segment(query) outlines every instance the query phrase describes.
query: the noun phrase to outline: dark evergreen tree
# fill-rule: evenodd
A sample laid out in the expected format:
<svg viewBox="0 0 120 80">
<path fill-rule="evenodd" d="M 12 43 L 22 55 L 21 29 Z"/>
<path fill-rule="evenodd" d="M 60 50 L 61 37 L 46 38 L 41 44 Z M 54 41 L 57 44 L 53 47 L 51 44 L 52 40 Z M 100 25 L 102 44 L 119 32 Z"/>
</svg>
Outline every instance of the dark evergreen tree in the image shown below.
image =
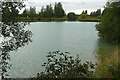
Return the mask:
<svg viewBox="0 0 120 80">
<path fill-rule="evenodd" d="M 93 17 L 101 16 L 101 9 L 97 9 L 97 11 L 94 11 L 90 13 L 90 16 L 95 16 Z"/>
<path fill-rule="evenodd" d="M 29 14 L 31 19 L 33 19 L 36 15 L 36 8 L 34 7 L 30 7 L 29 13 L 30 12 Z"/>
<path fill-rule="evenodd" d="M 81 14 L 84 14 L 84 12 L 85 14 L 84 9 Z"/>
<path fill-rule="evenodd" d="M 91 11 L 90 16 L 93 16 L 93 12 L 92 13 Z"/>
<path fill-rule="evenodd" d="M 45 17 L 44 16 L 45 9 L 44 6 L 42 6 L 41 11 L 41 17 Z"/>
<path fill-rule="evenodd" d="M 49 6 L 48 14 L 49 12 L 49 17 L 54 17 L 54 11 L 51 4 Z"/>
<path fill-rule="evenodd" d="M 46 8 L 42 7 L 41 10 L 41 16 L 45 18 L 50 18 L 54 17 L 54 13 L 51 3 L 50 5 L 46 5 Z"/>
<path fill-rule="evenodd" d="M 55 17 L 61 18 L 65 16 L 65 12 L 63 8 L 61 3 L 59 2 L 57 3 L 55 3 L 54 10 Z"/>
<path fill-rule="evenodd" d="M 87 10 L 85 10 L 84 14 L 88 14 Z"/>
<path fill-rule="evenodd" d="M 97 9 L 96 14 L 96 16 L 101 16 L 101 9 Z"/>
<path fill-rule="evenodd" d="M 64 16 L 65 16 L 65 11 L 64 11 L 61 3 L 59 2 L 60 3 L 55 3 L 54 9 L 53 10 L 51 3 L 50 5 L 46 5 L 45 9 L 44 6 L 41 8 L 41 17 L 46 18 L 50 18 L 54 17 L 61 18 Z"/>
<path fill-rule="evenodd" d="M 29 16 L 30 13 L 29 12 L 27 9 L 25 9 L 22 14 L 23 17 L 25 17 Z"/>
<path fill-rule="evenodd" d="M 96 16 L 96 11 L 93 11 L 93 16 L 96 17 L 97 15 Z"/>
</svg>

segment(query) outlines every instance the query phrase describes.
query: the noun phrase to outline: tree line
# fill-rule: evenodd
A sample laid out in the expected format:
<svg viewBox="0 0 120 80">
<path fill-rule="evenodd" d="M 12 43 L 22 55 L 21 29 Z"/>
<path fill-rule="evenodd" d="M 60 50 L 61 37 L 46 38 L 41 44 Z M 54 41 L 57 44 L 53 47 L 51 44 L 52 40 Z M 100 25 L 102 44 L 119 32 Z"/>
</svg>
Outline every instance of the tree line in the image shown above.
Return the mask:
<svg viewBox="0 0 120 80">
<path fill-rule="evenodd" d="M 68 21 L 74 21 L 78 19 L 77 17 L 79 17 L 77 16 L 78 14 L 73 13 L 75 12 L 69 12 L 67 15 L 65 12 L 65 10 L 64 10 L 62 5 L 61 2 L 57 2 L 59 3 L 55 3 L 53 7 L 51 4 L 44 6 L 43 5 L 40 11 L 41 12 L 38 12 L 37 14 L 36 9 L 35 7 L 30 7 L 29 9 L 25 9 L 21 15 L 23 17 L 30 17 L 31 19 L 34 18 L 39 18 L 37 17 L 42 18 L 61 18 L 66 17 Z M 90 13 L 90 15 L 89 15 L 87 10 L 83 10 L 82 14 L 81 12 L 79 16 L 81 16 L 82 18 L 86 18 L 87 16 L 96 17 L 101 16 L 102 11 L 100 10 L 102 9 L 97 9 L 97 10 Z"/>
<path fill-rule="evenodd" d="M 90 16 L 96 16 L 94 17 L 101 16 L 101 9 L 97 9 L 97 11 L 92 11 L 90 14 Z"/>
<path fill-rule="evenodd" d="M 59 2 L 57 3 L 55 3 L 54 7 L 54 9 L 50 3 L 50 5 L 46 5 L 46 7 L 42 6 L 41 11 L 37 14 L 36 12 L 36 8 L 34 7 L 30 7 L 30 9 L 25 9 L 22 14 L 22 16 L 27 17 L 27 16 L 31 17 L 37 15 L 39 16 L 43 18 L 54 18 L 52 17 L 60 18 L 64 17 L 66 15 L 61 3 Z"/>
</svg>

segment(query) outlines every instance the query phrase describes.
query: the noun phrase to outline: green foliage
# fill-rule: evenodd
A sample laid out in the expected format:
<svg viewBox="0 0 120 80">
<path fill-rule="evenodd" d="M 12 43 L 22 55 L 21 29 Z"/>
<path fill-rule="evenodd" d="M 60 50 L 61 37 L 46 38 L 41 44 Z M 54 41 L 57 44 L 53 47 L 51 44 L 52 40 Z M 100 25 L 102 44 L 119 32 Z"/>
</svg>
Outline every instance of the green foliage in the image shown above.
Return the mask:
<svg viewBox="0 0 120 80">
<path fill-rule="evenodd" d="M 86 14 L 87 16 L 87 10 L 84 11 L 83 9 L 83 12 L 80 14 Z"/>
<path fill-rule="evenodd" d="M 29 10 L 30 14 L 29 15 L 32 20 L 36 15 L 36 8 L 34 7 L 30 7 L 30 12 Z"/>
<path fill-rule="evenodd" d="M 83 19 L 87 18 L 87 14 L 82 14 L 81 13 L 80 18 Z"/>
<path fill-rule="evenodd" d="M 51 18 L 56 17 L 57 18 L 61 18 L 65 16 L 65 12 L 63 8 L 61 3 L 59 2 L 60 3 L 55 3 L 54 9 L 53 10 L 51 3 L 50 5 L 46 5 L 46 8 L 44 8 L 44 5 L 41 9 L 41 17 L 44 18 Z"/>
<path fill-rule="evenodd" d="M 116 63 L 115 65 L 109 61 L 110 62 L 106 62 L 106 61 L 102 63 L 100 63 L 98 64 L 95 74 L 96 78 L 117 78 L 118 65 Z"/>
<path fill-rule="evenodd" d="M 0 74 L 2 77 L 3 78 L 7 76 L 8 76 L 7 71 L 7 69 L 10 69 L 11 65 L 9 64 L 10 56 L 9 52 L 16 50 L 17 50 L 21 47 L 25 46 L 25 44 L 29 44 L 27 43 L 31 42 L 31 40 L 32 32 L 28 30 L 25 30 L 24 27 L 25 26 L 29 23 L 23 22 L 17 22 L 16 17 L 18 17 L 19 9 L 22 9 L 24 6 L 23 2 L 13 2 L 15 1 L 9 2 L 5 2 L 5 0 L 2 4 L 2 22 L 0 24 L 0 36 L 3 40 L 0 44 Z"/>
<path fill-rule="evenodd" d="M 97 9 L 96 14 L 96 16 L 101 16 L 101 9 Z"/>
<path fill-rule="evenodd" d="M 101 38 L 105 40 L 108 41 L 115 43 L 118 43 L 119 45 L 120 41 L 120 33 L 119 35 L 120 29 L 120 2 L 114 2 L 106 6 L 106 8 L 104 10 L 102 16 L 103 14 L 103 16 L 100 23 L 96 25 L 96 28 L 99 32 L 100 39 Z"/>
<path fill-rule="evenodd" d="M 116 46 L 114 50 L 113 47 L 109 48 L 104 46 L 105 47 L 102 46 L 98 48 L 97 51 L 97 53 L 98 57 L 97 55 L 99 62 L 96 67 L 95 73 L 94 73 L 96 78 L 117 78 L 118 76 L 118 70 L 119 72 L 118 68 L 118 64 L 119 66 L 118 61 L 118 49 L 116 49 Z"/>
<path fill-rule="evenodd" d="M 3 1 L 2 4 L 2 21 L 5 22 L 12 21 L 16 21 L 17 16 L 18 18 L 19 9 L 22 9 L 24 6 L 23 2 L 9 2 Z"/>
<path fill-rule="evenodd" d="M 87 18 L 88 14 L 87 15 L 87 10 L 84 11 L 83 9 L 83 11 L 80 15 L 80 19 L 84 19 Z"/>
<path fill-rule="evenodd" d="M 67 20 L 70 21 L 76 21 L 76 14 L 73 12 L 71 12 L 67 14 Z"/>
<path fill-rule="evenodd" d="M 86 9 L 84 14 L 87 14 L 87 10 Z"/>
<path fill-rule="evenodd" d="M 63 53 L 59 51 L 52 51 L 54 52 L 49 52 L 47 56 L 46 55 L 48 62 L 43 64 L 42 66 L 45 67 L 45 71 L 37 74 L 37 78 L 89 78 L 93 77 L 93 74 L 94 66 L 91 62 L 85 61 L 87 62 L 82 64 L 81 61 L 81 59 L 80 61 L 78 55 L 76 59 L 75 60 L 72 56 L 71 57 L 69 52 L 67 52 Z"/>
<path fill-rule="evenodd" d="M 51 3 L 50 5 L 46 5 L 46 8 L 42 7 L 41 12 L 41 17 L 47 18 L 51 18 L 55 16 L 54 15 L 53 9 Z"/>
<path fill-rule="evenodd" d="M 94 11 L 90 13 L 90 16 L 97 17 L 97 16 L 101 16 L 101 9 L 97 9 L 97 11 Z"/>
<path fill-rule="evenodd" d="M 29 9 L 25 9 L 21 15 L 23 17 L 30 17 L 31 20 L 36 17 L 37 13 L 36 12 L 36 8 L 34 7 L 30 7 Z"/>
<path fill-rule="evenodd" d="M 17 18 L 17 21 L 21 21 L 26 22 L 26 21 L 30 22 L 34 22 L 38 21 L 43 22 L 58 21 L 67 21 L 65 20 L 71 21 L 75 21 L 77 20 L 87 22 L 99 22 L 101 18 L 100 13 L 101 10 L 99 9 L 98 8 L 96 12 L 95 10 L 93 14 L 92 11 L 90 16 L 88 15 L 88 11 L 86 10 L 82 12 L 80 16 L 75 14 L 74 15 L 74 11 L 71 15 L 71 13 L 66 15 L 61 3 L 59 2 L 57 3 L 56 4 L 55 2 L 54 9 L 50 3 L 50 5 L 46 5 L 46 7 L 42 6 L 41 11 L 37 14 L 33 13 L 35 14 L 31 15 L 33 17 L 30 17 L 30 13 L 31 11 L 29 9 L 25 9 L 23 12 L 23 14 L 19 15 L 19 18 Z M 99 13 L 99 16 L 93 16 L 97 13 Z M 33 12 L 36 12 L 35 9 L 36 8 L 32 8 L 35 10 Z"/>
<path fill-rule="evenodd" d="M 29 11 L 26 9 L 25 9 L 22 14 L 23 17 L 27 17 L 29 15 Z"/>
<path fill-rule="evenodd" d="M 55 3 L 54 10 L 55 17 L 61 18 L 65 16 L 65 12 L 63 8 L 61 3 L 59 2 L 57 3 Z"/>
</svg>

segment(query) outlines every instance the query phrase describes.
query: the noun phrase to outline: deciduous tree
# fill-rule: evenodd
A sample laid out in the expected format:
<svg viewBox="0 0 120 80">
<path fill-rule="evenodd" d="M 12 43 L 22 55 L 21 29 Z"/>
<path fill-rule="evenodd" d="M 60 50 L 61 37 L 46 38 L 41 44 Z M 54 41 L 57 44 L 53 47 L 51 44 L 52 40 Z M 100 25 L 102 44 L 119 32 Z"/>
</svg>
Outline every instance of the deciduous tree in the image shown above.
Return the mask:
<svg viewBox="0 0 120 80">
<path fill-rule="evenodd" d="M 109 3 L 109 6 L 107 2 L 107 5 L 104 10 L 102 16 L 103 14 L 103 16 L 100 23 L 96 25 L 97 30 L 99 31 L 99 35 L 101 39 L 112 42 L 117 43 L 117 44 L 120 43 L 120 33 L 119 35 L 120 29 L 120 2 L 111 2 L 113 3 Z"/>
</svg>

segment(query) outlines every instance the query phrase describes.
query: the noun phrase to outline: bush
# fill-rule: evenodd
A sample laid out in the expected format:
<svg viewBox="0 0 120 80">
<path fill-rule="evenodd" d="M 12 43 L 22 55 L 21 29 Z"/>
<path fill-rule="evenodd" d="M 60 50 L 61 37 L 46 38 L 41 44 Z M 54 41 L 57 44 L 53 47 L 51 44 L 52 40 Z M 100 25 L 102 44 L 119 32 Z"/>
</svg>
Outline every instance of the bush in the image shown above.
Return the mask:
<svg viewBox="0 0 120 80">
<path fill-rule="evenodd" d="M 81 14 L 80 17 L 80 19 L 84 19 L 87 18 L 87 14 Z"/>
<path fill-rule="evenodd" d="M 67 19 L 69 21 L 76 21 L 76 14 L 74 12 L 70 12 L 69 14 L 68 12 Z"/>
<path fill-rule="evenodd" d="M 67 52 L 63 53 L 59 51 L 52 51 L 54 52 L 49 52 L 47 56 L 46 55 L 48 62 L 43 64 L 42 66 L 45 67 L 45 71 L 40 73 L 41 74 L 37 73 L 37 78 L 89 78 L 93 77 L 93 73 L 94 65 L 93 66 L 92 62 L 85 61 L 87 62 L 82 64 L 81 61 L 81 59 L 80 61 L 78 56 L 75 60 L 72 56 L 68 55 L 71 53 Z"/>
<path fill-rule="evenodd" d="M 114 2 L 112 3 L 107 6 L 106 7 L 103 12 L 103 17 L 102 15 L 101 22 L 100 23 L 96 25 L 96 28 L 99 32 L 99 37 L 102 39 L 113 43 L 120 44 L 120 33 L 119 35 L 120 29 L 120 2 Z"/>
</svg>

